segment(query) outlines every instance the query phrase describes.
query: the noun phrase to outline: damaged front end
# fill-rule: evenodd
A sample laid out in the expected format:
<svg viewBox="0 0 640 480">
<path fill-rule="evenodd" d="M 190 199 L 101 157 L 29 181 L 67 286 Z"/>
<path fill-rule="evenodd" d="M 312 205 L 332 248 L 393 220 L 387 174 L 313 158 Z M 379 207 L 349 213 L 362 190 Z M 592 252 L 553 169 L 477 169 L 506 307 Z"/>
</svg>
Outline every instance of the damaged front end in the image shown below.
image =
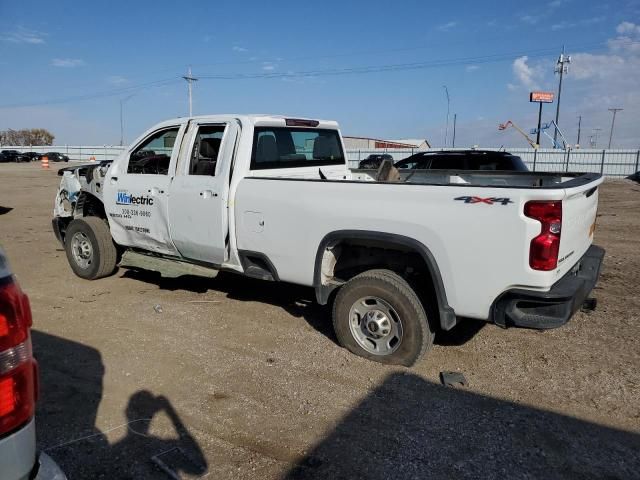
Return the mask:
<svg viewBox="0 0 640 480">
<path fill-rule="evenodd" d="M 58 191 L 55 199 L 52 224 L 55 235 L 60 242 L 64 244 L 64 236 L 67 226 L 73 218 L 85 215 L 84 208 L 88 195 L 102 202 L 102 191 L 104 178 L 112 161 L 104 161 L 97 164 L 81 165 L 59 169 L 58 175 L 62 177 Z"/>
</svg>

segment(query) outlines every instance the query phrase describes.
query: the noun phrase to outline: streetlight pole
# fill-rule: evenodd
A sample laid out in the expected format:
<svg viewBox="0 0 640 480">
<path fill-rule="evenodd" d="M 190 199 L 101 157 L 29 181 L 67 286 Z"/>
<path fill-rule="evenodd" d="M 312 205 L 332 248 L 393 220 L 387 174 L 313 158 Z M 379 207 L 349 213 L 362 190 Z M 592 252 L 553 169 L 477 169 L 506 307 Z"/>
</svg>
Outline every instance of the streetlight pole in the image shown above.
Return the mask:
<svg viewBox="0 0 640 480">
<path fill-rule="evenodd" d="M 133 94 L 127 97 L 120 99 L 119 104 L 120 102 L 120 146 L 124 146 L 124 125 L 123 106 L 126 101 L 130 99 L 135 95 Z"/>
<path fill-rule="evenodd" d="M 443 87 L 445 90 L 447 101 L 447 112 L 446 121 L 445 138 L 444 145 L 445 149 L 447 147 L 448 137 L 448 128 L 450 112 L 450 98 L 447 86 L 443 84 Z"/>
<path fill-rule="evenodd" d="M 615 123 L 615 120 L 617 112 L 624 110 L 621 108 L 609 108 L 608 110 L 612 112 L 613 112 L 611 128 L 608 146 L 609 150 L 611 147 L 612 140 Z"/>
<path fill-rule="evenodd" d="M 581 121 L 582 115 L 578 116 L 578 130 L 576 146 L 579 147 L 580 143 L 581 131 Z"/>
<path fill-rule="evenodd" d="M 554 73 L 559 73 L 559 82 L 557 100 L 557 104 L 555 122 L 557 127 L 554 132 L 554 149 L 557 144 L 557 136 L 558 134 L 560 105 L 562 88 L 563 75 L 568 72 L 568 65 L 571 61 L 571 57 L 564 54 L 564 45 L 562 48 L 562 52 L 559 57 L 555 68 Z"/>
<path fill-rule="evenodd" d="M 454 113 L 453 128 L 452 149 L 453 148 L 455 148 L 456 130 L 457 117 L 457 113 Z"/>
</svg>

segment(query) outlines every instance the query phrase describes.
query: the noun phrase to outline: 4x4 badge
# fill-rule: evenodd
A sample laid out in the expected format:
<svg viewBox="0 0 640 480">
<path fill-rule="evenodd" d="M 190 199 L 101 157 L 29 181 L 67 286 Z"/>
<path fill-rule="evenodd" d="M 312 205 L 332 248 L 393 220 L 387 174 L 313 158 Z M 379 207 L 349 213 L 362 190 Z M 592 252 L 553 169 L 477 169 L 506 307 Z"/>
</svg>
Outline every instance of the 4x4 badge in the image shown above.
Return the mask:
<svg viewBox="0 0 640 480">
<path fill-rule="evenodd" d="M 510 199 L 505 197 L 501 198 L 491 197 L 484 198 L 475 196 L 462 196 L 453 199 L 459 201 L 463 201 L 467 204 L 471 204 L 484 203 L 490 205 L 498 204 L 507 205 L 510 203 L 514 203 Z"/>
</svg>

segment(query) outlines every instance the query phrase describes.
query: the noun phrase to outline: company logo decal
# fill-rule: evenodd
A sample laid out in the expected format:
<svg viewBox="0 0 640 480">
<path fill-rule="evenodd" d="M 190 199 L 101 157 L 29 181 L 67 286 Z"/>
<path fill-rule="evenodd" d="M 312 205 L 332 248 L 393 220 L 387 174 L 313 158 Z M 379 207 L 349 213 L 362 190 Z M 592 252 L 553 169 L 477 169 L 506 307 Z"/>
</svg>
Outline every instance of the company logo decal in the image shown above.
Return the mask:
<svg viewBox="0 0 640 480">
<path fill-rule="evenodd" d="M 153 197 L 148 196 L 144 195 L 136 196 L 132 195 L 126 191 L 117 191 L 116 204 L 119 205 L 146 205 L 153 206 L 154 202 Z"/>
</svg>

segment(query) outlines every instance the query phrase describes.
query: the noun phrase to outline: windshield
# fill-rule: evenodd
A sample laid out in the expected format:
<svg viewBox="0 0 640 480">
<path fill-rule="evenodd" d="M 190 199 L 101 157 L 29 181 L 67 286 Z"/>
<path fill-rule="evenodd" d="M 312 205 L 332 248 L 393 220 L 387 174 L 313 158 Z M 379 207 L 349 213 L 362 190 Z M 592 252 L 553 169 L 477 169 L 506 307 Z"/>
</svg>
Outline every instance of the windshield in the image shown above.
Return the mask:
<svg viewBox="0 0 640 480">
<path fill-rule="evenodd" d="M 255 127 L 251 166 L 251 170 L 334 165 L 344 164 L 345 160 L 340 139 L 337 130 L 332 130 L 309 128 L 263 127 Z"/>
</svg>

